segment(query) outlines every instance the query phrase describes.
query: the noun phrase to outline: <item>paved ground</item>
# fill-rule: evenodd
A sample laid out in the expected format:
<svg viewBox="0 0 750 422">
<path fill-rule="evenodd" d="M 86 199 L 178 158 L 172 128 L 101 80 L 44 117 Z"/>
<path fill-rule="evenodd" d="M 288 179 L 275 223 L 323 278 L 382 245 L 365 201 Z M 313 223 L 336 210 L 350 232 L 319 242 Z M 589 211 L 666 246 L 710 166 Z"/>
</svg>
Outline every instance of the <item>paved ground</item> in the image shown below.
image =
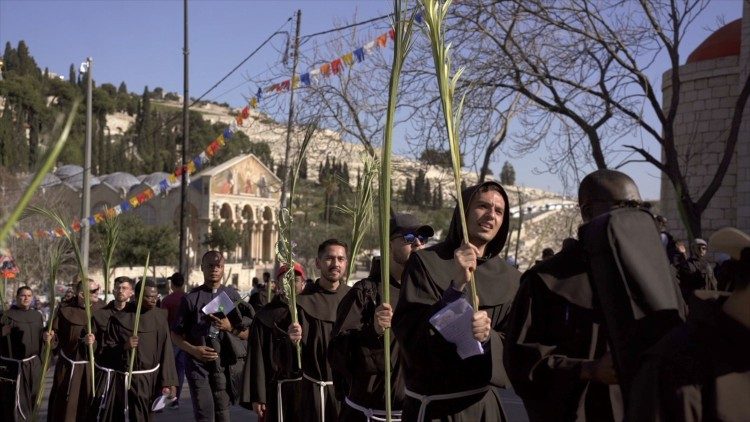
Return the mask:
<svg viewBox="0 0 750 422">
<path fill-rule="evenodd" d="M 156 414 L 155 421 L 164 422 L 185 422 L 194 420 L 193 415 L 189 389 L 185 380 L 179 407 L 177 410 L 167 409 L 160 413 Z M 526 414 L 521 401 L 512 391 L 502 390 L 501 395 L 503 399 L 504 408 L 511 422 L 524 422 L 528 421 Z M 238 406 L 233 406 L 231 410 L 231 417 L 233 421 L 254 422 L 258 421 L 255 413 Z M 39 420 L 43 421 L 46 420 L 46 402 L 52 383 L 52 375 L 54 372 L 54 366 L 49 371 L 45 381 L 46 385 L 45 392 L 45 404 L 40 411 Z"/>
</svg>

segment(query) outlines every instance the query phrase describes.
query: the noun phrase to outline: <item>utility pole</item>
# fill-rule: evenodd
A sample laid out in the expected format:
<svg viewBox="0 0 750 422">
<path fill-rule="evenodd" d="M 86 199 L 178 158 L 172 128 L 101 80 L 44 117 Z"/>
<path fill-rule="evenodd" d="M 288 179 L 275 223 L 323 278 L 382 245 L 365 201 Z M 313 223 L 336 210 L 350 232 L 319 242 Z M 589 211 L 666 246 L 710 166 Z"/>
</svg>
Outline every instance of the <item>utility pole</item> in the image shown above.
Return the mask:
<svg viewBox="0 0 750 422">
<path fill-rule="evenodd" d="M 183 120 L 182 157 L 181 164 L 183 168 L 181 179 L 180 225 L 179 267 L 179 271 L 187 279 L 189 275 L 187 233 L 187 207 L 188 185 L 188 177 L 186 168 L 188 157 L 189 119 L 189 70 L 188 66 L 189 62 L 188 33 L 188 0 L 184 0 L 184 36 L 183 59 L 184 64 L 183 73 L 183 110 L 182 108 Z"/>
<path fill-rule="evenodd" d="M 291 138 L 293 129 L 294 111 L 294 103 L 295 83 L 296 73 L 299 57 L 300 28 L 301 24 L 301 10 L 298 9 L 296 16 L 296 24 L 294 46 L 292 70 L 290 82 L 290 100 L 287 127 L 284 163 L 284 175 L 280 203 L 282 208 L 287 205 L 286 196 L 288 192 L 291 173 L 289 164 L 290 158 Z"/>
<path fill-rule="evenodd" d="M 82 186 L 83 191 L 82 200 L 81 218 L 84 222 L 90 215 L 91 206 L 90 203 L 90 184 L 91 162 L 92 138 L 92 68 L 93 60 L 89 56 L 81 67 L 86 69 L 87 85 L 86 108 L 86 118 L 84 162 Z M 85 273 L 88 273 L 89 253 L 89 242 L 90 228 L 87 221 L 82 225 L 81 238 L 81 248 L 82 261 L 81 263 Z"/>
</svg>

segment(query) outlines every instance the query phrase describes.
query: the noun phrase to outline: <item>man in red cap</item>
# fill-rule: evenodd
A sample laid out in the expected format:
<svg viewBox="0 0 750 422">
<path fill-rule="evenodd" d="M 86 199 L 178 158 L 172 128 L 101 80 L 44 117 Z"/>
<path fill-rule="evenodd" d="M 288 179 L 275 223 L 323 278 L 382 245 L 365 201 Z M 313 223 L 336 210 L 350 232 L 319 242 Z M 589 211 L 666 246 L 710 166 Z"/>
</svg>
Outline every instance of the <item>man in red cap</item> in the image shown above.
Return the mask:
<svg viewBox="0 0 750 422">
<path fill-rule="evenodd" d="M 276 273 L 276 282 L 271 285 L 275 293 L 271 301 L 257 312 L 249 337 L 249 356 L 246 361 L 243 376 L 241 405 L 254 411 L 265 421 L 283 420 L 284 413 L 290 418 L 299 413 L 299 381 L 301 377 L 294 360 L 296 351 L 287 337 L 286 330 L 290 323 L 289 305 L 283 278 L 290 268 L 283 264 Z M 306 277 L 304 269 L 299 263 L 294 263 L 295 282 L 294 287 L 297 295 L 303 292 Z"/>
</svg>

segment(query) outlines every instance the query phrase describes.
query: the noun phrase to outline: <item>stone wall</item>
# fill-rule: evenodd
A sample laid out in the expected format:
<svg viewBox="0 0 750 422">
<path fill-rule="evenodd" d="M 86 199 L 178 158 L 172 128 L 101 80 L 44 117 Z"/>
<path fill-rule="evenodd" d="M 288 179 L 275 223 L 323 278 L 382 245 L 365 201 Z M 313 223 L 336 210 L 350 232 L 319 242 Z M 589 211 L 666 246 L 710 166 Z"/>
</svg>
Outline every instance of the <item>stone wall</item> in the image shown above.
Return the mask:
<svg viewBox="0 0 750 422">
<path fill-rule="evenodd" d="M 736 199 L 736 227 L 750 234 L 750 107 L 746 107 L 743 116 L 743 123 L 741 127 L 737 149 L 736 189 L 735 193 Z M 740 71 L 741 77 L 740 81 L 744 81 L 750 72 L 750 3 L 744 2 L 743 10 L 742 35 L 742 40 L 740 50 Z"/>
<path fill-rule="evenodd" d="M 739 88 L 739 56 L 730 56 L 721 58 L 685 64 L 679 68 L 682 82 L 680 102 L 675 123 L 675 138 L 681 167 L 685 172 L 691 195 L 695 202 L 710 183 L 722 157 Z M 727 226 L 736 226 L 738 222 L 738 196 L 737 192 L 738 170 L 738 147 L 721 186 L 711 201 L 702 218 L 703 237 L 707 238 L 714 230 Z M 662 174 L 661 189 L 661 212 L 669 220 L 669 229 L 677 239 L 686 239 L 687 232 L 681 222 L 674 188 L 666 176 Z M 671 99 L 671 70 L 663 75 L 663 103 L 666 107 Z M 741 134 L 741 142 L 747 150 L 747 141 L 743 142 Z"/>
</svg>

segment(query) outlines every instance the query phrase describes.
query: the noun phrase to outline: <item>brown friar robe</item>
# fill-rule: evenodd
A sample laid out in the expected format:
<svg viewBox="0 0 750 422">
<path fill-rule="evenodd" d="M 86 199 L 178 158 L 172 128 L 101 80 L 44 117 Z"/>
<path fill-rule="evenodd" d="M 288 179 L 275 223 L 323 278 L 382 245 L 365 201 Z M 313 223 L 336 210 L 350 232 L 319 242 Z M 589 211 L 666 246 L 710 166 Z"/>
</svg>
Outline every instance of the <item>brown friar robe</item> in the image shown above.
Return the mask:
<svg viewBox="0 0 750 422">
<path fill-rule="evenodd" d="M 133 334 L 135 318 L 135 305 L 128 305 L 124 310 L 119 312 L 103 309 L 94 313 L 97 339 L 96 374 L 96 386 L 95 397 L 88 415 L 89 421 L 140 421 L 153 420 L 153 414 L 150 410 L 153 400 L 161 395 L 162 387 L 176 386 L 178 381 L 166 311 L 157 308 L 142 312 L 138 329 L 139 340 L 130 389 L 126 386 L 130 352 L 124 348 Z"/>
<path fill-rule="evenodd" d="M 306 288 L 297 298 L 299 323 L 302 327 L 301 353 L 302 359 L 302 374 L 303 378 L 300 382 L 301 395 L 302 401 L 300 415 L 302 421 L 323 421 L 321 416 L 324 412 L 326 421 L 337 421 L 340 408 L 340 403 L 336 397 L 333 384 L 334 374 L 327 360 L 328 346 L 331 339 L 338 306 L 350 287 L 344 284 L 340 284 L 336 291 L 329 291 L 320 286 L 318 279 L 314 284 Z"/>
<path fill-rule="evenodd" d="M 370 409 L 375 416 L 382 417 L 385 409 L 385 366 L 383 337 L 377 334 L 374 327 L 374 315 L 376 307 L 382 304 L 382 289 L 379 260 L 374 260 L 372 270 L 368 277 L 355 283 L 342 300 L 338 308 L 337 319 L 333 329 L 333 337 L 329 346 L 329 361 L 334 371 L 343 377 L 344 382 L 336 385 L 337 393 L 343 402 L 339 421 L 367 421 L 367 415 L 360 408 Z M 403 406 L 404 388 L 402 368 L 400 364 L 398 344 L 391 335 L 391 374 L 392 410 L 400 412 Z M 389 291 L 391 303 L 395 306 L 399 299 L 400 282 L 390 277 Z"/>
<path fill-rule="evenodd" d="M 0 399 L 2 403 L 0 414 L 2 421 L 22 421 L 29 420 L 35 404 L 40 382 L 41 366 L 40 353 L 42 349 L 42 334 L 44 326 L 42 314 L 33 309 L 23 310 L 13 306 L 0 319 L 0 330 L 5 326 L 12 327 L 9 335 L 0 337 Z M 9 341 L 12 348 L 9 353 Z"/>
<path fill-rule="evenodd" d="M 548 260 L 539 263 L 524 273 L 519 290 L 515 298 L 506 340 L 505 366 L 516 393 L 523 399 L 530 421 L 621 421 L 623 416 L 623 402 L 619 387 L 580 380 L 581 363 L 597 360 L 607 352 L 607 335 L 602 326 L 603 318 L 600 312 L 594 311 L 592 290 L 584 262 L 584 256 L 579 243 L 575 242 Z"/>
<path fill-rule="evenodd" d="M 83 341 L 87 326 L 86 310 L 80 305 L 75 297 L 73 300 L 61 303 L 53 322 L 52 328 L 56 334 L 58 342 L 58 357 L 55 367 L 53 382 L 50 394 L 47 418 L 49 422 L 75 422 L 85 419 L 89 404 L 91 400 L 92 386 L 90 385 L 88 348 Z M 101 302 L 97 302 L 91 305 L 94 311 L 102 307 Z"/>
<path fill-rule="evenodd" d="M 266 405 L 265 422 L 293 421 L 300 418 L 300 387 L 301 373 L 298 368 L 296 350 L 287 333 L 291 320 L 287 299 L 282 295 L 275 295 L 268 304 L 260 309 L 253 320 L 248 341 L 248 356 L 244 368 L 240 403 L 244 408 L 252 409 L 252 403 L 262 403 Z M 279 395 L 284 407 L 279 414 Z"/>
<path fill-rule="evenodd" d="M 407 263 L 402 279 L 400 296 L 393 319 L 393 330 L 400 345 L 405 371 L 406 396 L 403 411 L 403 421 L 417 421 L 422 411 L 424 420 L 455 421 L 501 421 L 506 419 L 496 388 L 509 386 L 503 363 L 503 346 L 502 335 L 513 298 L 518 288 L 519 272 L 508 264 L 499 256 L 509 232 L 509 215 L 507 211 L 507 196 L 501 186 L 494 182 L 487 182 L 482 185 L 469 188 L 463 192 L 464 206 L 467 210 L 473 195 L 480 187 L 491 184 L 499 187 L 506 202 L 506 210 L 498 235 L 485 247 L 486 256 L 478 258 L 478 265 L 474 275 L 479 298 L 479 308 L 488 313 L 492 327 L 490 338 L 483 346 L 484 354 L 461 359 L 455 345 L 444 339 L 429 322 L 430 317 L 456 298 L 457 292 L 451 288 L 451 276 L 455 273 L 454 252 L 462 243 L 458 206 L 455 211 L 446 240 L 439 244 L 413 253 Z M 442 399 L 436 395 L 455 394 L 463 397 Z M 471 303 L 470 298 L 465 290 L 462 294 Z"/>
<path fill-rule="evenodd" d="M 721 306 L 725 300 L 719 292 L 696 291 L 696 295 L 702 295 L 705 302 L 691 301 L 691 310 L 687 322 L 666 336 L 643 357 L 641 366 L 633 381 L 627 415 L 628 421 L 681 421 L 688 422 L 711 421 L 750 421 L 750 328 L 721 311 Z"/>
</svg>

